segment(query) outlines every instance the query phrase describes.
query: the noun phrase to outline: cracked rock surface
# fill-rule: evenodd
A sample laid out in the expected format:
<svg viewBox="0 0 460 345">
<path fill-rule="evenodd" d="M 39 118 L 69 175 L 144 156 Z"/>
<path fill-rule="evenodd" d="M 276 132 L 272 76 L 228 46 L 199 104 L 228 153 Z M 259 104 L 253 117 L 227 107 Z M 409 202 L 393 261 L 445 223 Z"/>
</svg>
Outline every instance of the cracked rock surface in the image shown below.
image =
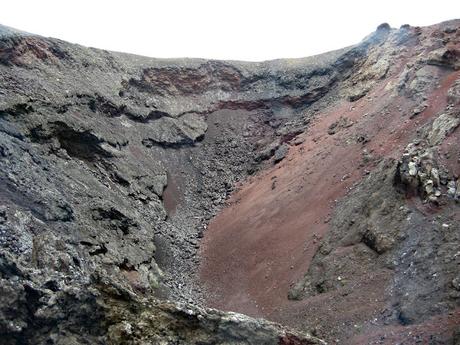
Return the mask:
<svg viewBox="0 0 460 345">
<path fill-rule="evenodd" d="M 351 294 L 350 281 L 360 283 L 376 272 L 388 296 L 379 323 L 410 326 L 458 308 L 458 213 L 459 41 L 458 20 L 428 28 L 403 27 L 398 30 L 383 25 L 357 45 L 313 57 L 252 63 L 190 59 L 156 59 L 84 47 L 0 26 L 0 340 L 8 344 L 322 344 L 360 335 L 360 328 L 349 325 L 357 319 L 360 325 L 373 321 L 374 310 L 347 319 L 350 305 L 339 304 L 330 316 L 330 304 L 309 305 L 309 299 Z M 456 324 L 448 317 L 446 329 L 452 330 Z M 376 296 L 383 290 L 369 289 L 369 295 Z M 429 296 L 429 302 L 417 303 L 422 296 Z M 308 314 L 299 306 L 313 306 Z"/>
</svg>

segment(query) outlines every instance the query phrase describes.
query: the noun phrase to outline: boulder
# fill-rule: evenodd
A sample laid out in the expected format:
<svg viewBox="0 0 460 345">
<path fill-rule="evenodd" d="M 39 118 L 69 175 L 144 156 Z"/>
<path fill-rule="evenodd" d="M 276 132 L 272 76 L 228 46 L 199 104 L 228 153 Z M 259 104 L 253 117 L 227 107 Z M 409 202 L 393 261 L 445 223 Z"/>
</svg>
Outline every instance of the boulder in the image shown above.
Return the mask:
<svg viewBox="0 0 460 345">
<path fill-rule="evenodd" d="M 447 113 L 443 113 L 433 121 L 431 129 L 428 134 L 427 139 L 431 145 L 435 145 L 439 144 L 460 125 L 460 119 L 451 115 Z"/>
</svg>

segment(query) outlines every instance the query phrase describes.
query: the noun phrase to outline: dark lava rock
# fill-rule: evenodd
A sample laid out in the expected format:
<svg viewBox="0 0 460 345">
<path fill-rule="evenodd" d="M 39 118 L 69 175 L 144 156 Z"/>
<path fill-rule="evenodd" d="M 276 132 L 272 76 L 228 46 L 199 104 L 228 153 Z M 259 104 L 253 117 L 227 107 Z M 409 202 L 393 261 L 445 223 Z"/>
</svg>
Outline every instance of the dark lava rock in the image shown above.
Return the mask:
<svg viewBox="0 0 460 345">
<path fill-rule="evenodd" d="M 160 60 L 86 48 L 0 26 L 0 199 L 2 203 L 0 217 L 1 278 L 0 331 L 7 343 L 25 344 L 30 343 L 125 343 L 125 336 L 134 344 L 141 338 L 156 343 L 166 329 L 170 334 L 164 337 L 165 343 L 236 343 L 235 332 L 242 332 L 237 343 L 258 343 L 282 343 L 292 338 L 307 343 L 308 336 L 297 337 L 277 327 L 245 317 L 229 328 L 230 340 L 218 335 L 207 321 L 225 326 L 224 318 L 240 317 L 205 311 L 193 321 L 188 319 L 187 308 L 169 307 L 168 311 L 153 308 L 150 317 L 163 317 L 155 336 L 110 317 L 113 311 L 129 306 L 134 321 L 139 316 L 135 299 L 167 298 L 191 304 L 200 302 L 200 287 L 195 284 L 198 241 L 207 222 L 222 206 L 236 182 L 264 166 L 264 159 L 255 159 L 264 149 L 255 144 L 260 141 L 276 142 L 277 134 L 269 121 L 275 120 L 287 135 L 299 132 L 305 122 L 299 120 L 300 114 L 312 103 L 320 100 L 336 83 L 336 59 L 349 49 L 326 54 L 318 59 L 301 59 L 295 64 L 279 61 L 259 64 L 197 60 Z M 197 322 L 203 322 L 203 332 L 194 340 L 183 335 Z M 180 332 L 170 324 L 182 318 L 184 325 Z"/>
<path fill-rule="evenodd" d="M 279 162 L 288 154 L 288 142 L 306 130 L 317 110 L 344 99 L 357 102 L 390 73 L 392 52 L 381 52 L 382 44 L 391 39 L 389 45 L 417 44 L 419 34 L 409 27 L 402 40 L 394 38 L 388 25 L 381 25 L 377 31 L 355 46 L 309 58 L 256 63 L 179 59 L 163 60 L 92 49 L 0 26 L 0 275 L 0 342 L 11 344 L 318 344 L 323 342 L 307 334 L 293 332 L 273 323 L 236 314 L 198 307 L 205 293 L 197 283 L 198 242 L 208 222 L 223 206 L 237 182 L 268 166 L 268 159 Z M 413 323 L 434 311 L 433 303 L 418 303 L 420 295 L 449 310 L 457 299 L 446 297 L 456 282 L 454 263 L 441 261 L 456 254 L 446 243 L 459 243 L 456 228 L 448 226 L 443 233 L 423 227 L 423 214 L 415 213 L 409 220 L 402 208 L 409 180 L 405 173 L 410 172 L 409 161 L 386 162 L 337 208 L 331 231 L 315 257 L 306 277 L 289 297 L 299 299 L 339 288 L 337 278 L 344 266 L 338 265 L 332 249 L 339 244 L 357 247 L 343 262 L 357 262 L 364 273 L 397 262 L 394 299 L 399 318 Z M 408 66 L 394 90 L 395 94 L 408 96 L 414 101 L 422 100 L 434 90 L 441 74 L 458 68 L 458 48 L 440 47 L 414 67 Z M 455 113 L 448 112 L 433 123 L 426 139 L 435 146 L 442 136 L 458 127 Z M 354 123 L 343 118 L 329 129 L 331 135 Z M 456 105 L 458 90 L 453 86 L 448 99 L 452 106 Z M 440 273 L 434 286 L 428 283 L 433 270 Z M 427 181 L 420 178 L 414 186 L 419 190 L 421 182 L 428 196 Z M 402 295 L 401 291 L 414 290 L 411 296 Z M 449 189 L 459 190 L 449 179 Z M 400 172 L 400 180 L 395 179 L 396 170 Z"/>
<path fill-rule="evenodd" d="M 278 163 L 279 162 L 285 158 L 289 150 L 289 145 L 285 144 L 282 144 L 275 152 L 273 157 L 274 161 L 274 163 Z"/>
</svg>

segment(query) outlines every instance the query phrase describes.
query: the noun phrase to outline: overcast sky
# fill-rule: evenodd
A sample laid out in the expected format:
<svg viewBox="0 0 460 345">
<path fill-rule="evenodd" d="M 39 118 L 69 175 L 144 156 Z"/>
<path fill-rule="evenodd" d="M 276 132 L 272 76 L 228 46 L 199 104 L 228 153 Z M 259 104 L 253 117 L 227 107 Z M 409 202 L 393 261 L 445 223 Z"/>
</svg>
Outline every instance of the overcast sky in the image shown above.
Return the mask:
<svg viewBox="0 0 460 345">
<path fill-rule="evenodd" d="M 156 1 L 130 0 L 119 1 L 88 0 L 68 1 L 50 0 L 10 0 L 1 2 L 0 23 L 30 32 L 55 37 L 83 45 L 156 57 L 197 57 L 256 61 L 286 57 L 303 57 L 347 46 L 358 42 L 383 22 L 387 22 L 393 27 L 407 24 L 422 26 L 460 17 L 460 0 L 418 0 L 344 1 L 320 0 L 311 1 L 289 0 L 276 1 L 264 0 L 160 0 Z"/>
</svg>

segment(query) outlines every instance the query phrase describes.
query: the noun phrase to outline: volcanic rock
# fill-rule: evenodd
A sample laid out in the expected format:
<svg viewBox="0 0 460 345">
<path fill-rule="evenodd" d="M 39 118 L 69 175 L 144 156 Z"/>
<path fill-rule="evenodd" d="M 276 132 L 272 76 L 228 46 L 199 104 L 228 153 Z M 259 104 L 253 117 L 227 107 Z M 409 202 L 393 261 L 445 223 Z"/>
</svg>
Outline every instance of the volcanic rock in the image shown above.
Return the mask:
<svg viewBox="0 0 460 345">
<path fill-rule="evenodd" d="M 88 48 L 0 26 L 0 343 L 13 344 L 324 344 L 322 339 L 357 344 L 379 342 L 390 344 L 419 339 L 441 343 L 453 342 L 460 318 L 458 310 L 459 176 L 458 146 L 459 20 L 422 28 L 405 26 L 397 30 L 386 24 L 354 46 L 305 59 L 283 59 L 258 63 L 186 59 L 155 59 Z"/>
</svg>

